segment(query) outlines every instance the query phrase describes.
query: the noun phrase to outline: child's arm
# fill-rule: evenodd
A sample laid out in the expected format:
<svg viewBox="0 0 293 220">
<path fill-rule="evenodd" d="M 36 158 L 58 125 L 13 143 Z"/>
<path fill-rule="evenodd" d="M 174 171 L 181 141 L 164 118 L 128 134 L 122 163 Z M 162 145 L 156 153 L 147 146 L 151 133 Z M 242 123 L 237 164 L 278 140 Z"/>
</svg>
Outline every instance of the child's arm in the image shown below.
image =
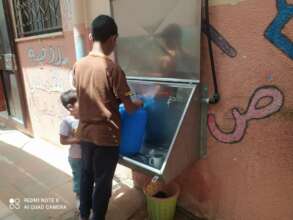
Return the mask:
<svg viewBox="0 0 293 220">
<path fill-rule="evenodd" d="M 80 142 L 79 138 L 75 137 L 73 132 L 72 129 L 70 121 L 67 120 L 69 119 L 64 118 L 60 125 L 59 135 L 60 137 L 60 143 L 63 145 L 79 144 Z"/>
<path fill-rule="evenodd" d="M 80 142 L 79 138 L 72 136 L 65 136 L 60 134 L 60 143 L 63 145 L 79 144 L 80 144 Z"/>
<path fill-rule="evenodd" d="M 112 73 L 112 85 L 115 96 L 121 100 L 121 101 L 124 105 L 127 112 L 130 113 L 143 106 L 143 104 L 142 100 L 136 100 L 132 101 L 130 97 L 131 93 L 131 91 L 127 83 L 126 77 L 124 73 L 120 68 L 118 65 L 115 70 Z"/>
</svg>

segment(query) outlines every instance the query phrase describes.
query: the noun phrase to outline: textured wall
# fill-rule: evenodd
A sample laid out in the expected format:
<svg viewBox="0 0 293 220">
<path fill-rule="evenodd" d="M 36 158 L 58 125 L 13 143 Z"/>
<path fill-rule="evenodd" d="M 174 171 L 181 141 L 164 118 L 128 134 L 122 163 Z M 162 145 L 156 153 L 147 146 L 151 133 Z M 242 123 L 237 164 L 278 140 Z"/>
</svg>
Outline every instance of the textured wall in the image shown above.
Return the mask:
<svg viewBox="0 0 293 220">
<path fill-rule="evenodd" d="M 34 135 L 38 136 L 57 144 L 59 143 L 59 124 L 61 119 L 66 113 L 59 100 L 60 93 L 72 87 L 71 82 L 71 70 L 76 58 L 79 58 L 88 52 L 90 48 L 90 43 L 88 39 L 88 27 L 91 20 L 100 13 L 106 14 L 110 14 L 110 5 L 108 0 L 89 0 L 85 2 L 82 0 L 60 0 L 60 7 L 61 7 L 63 34 L 51 37 L 50 36 L 44 37 L 37 36 L 32 39 L 30 38 L 22 39 L 16 43 L 23 75 L 24 75 L 25 87 L 30 115 L 32 123 Z"/>
<path fill-rule="evenodd" d="M 16 42 L 18 52 L 23 75 L 24 79 L 30 116 L 31 118 L 34 135 L 45 139 L 55 143 L 59 143 L 59 124 L 61 119 L 66 113 L 66 111 L 61 104 L 59 97 L 60 93 L 70 88 L 71 86 L 70 74 L 75 58 L 74 42 L 72 28 L 73 30 L 73 19 L 72 4 L 71 0 L 62 0 L 61 3 L 62 23 L 63 27 L 63 34 L 59 36 L 40 38 L 36 37 L 32 39 L 28 38 Z"/>
<path fill-rule="evenodd" d="M 293 201 L 293 130 L 293 66 L 293 27 L 293 1 L 277 0 L 241 0 L 236 1 L 214 0 L 210 10 L 214 53 L 221 97 L 220 103 L 209 108 L 208 126 L 209 130 L 207 158 L 196 163 L 192 168 L 185 171 L 177 180 L 181 183 L 182 191 L 179 204 L 196 215 L 205 217 L 209 219 L 234 220 L 289 220 L 293 219 L 292 205 Z M 206 36 L 203 34 L 202 47 L 202 78 L 212 89 L 210 67 L 207 47 Z"/>
<path fill-rule="evenodd" d="M 17 46 L 22 72 L 24 76 L 25 86 L 28 102 L 29 111 L 32 123 L 34 135 L 38 136 L 57 144 L 59 143 L 59 124 L 61 119 L 66 113 L 59 100 L 60 93 L 72 87 L 71 82 L 71 70 L 76 58 L 79 58 L 88 52 L 90 48 L 90 43 L 88 39 L 88 27 L 91 20 L 100 13 L 106 14 L 110 14 L 110 5 L 108 0 L 89 0 L 85 2 L 82 0 L 60 0 L 60 4 L 61 8 L 63 33 L 61 35 L 50 37 L 51 36 L 43 37 L 37 36 L 32 39 L 28 38 L 17 41 L 16 46 Z"/>
<path fill-rule="evenodd" d="M 24 78 L 28 104 L 31 119 L 34 133 L 35 136 L 41 137 L 55 143 L 59 143 L 59 138 L 58 133 L 60 120 L 66 113 L 61 104 L 59 97 L 60 93 L 70 88 L 70 73 L 74 57 L 74 51 L 72 37 L 64 35 L 55 39 L 47 39 L 25 42 L 21 42 L 17 44 L 19 52 L 21 65 Z M 67 41 L 63 41 L 65 37 Z"/>
</svg>

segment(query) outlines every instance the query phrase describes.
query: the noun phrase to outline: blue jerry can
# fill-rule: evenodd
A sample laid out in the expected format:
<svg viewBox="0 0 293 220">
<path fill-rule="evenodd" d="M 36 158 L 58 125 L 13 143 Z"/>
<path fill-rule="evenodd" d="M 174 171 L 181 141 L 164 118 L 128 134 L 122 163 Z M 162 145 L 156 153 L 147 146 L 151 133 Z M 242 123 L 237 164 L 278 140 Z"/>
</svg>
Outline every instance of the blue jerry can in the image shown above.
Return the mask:
<svg viewBox="0 0 293 220">
<path fill-rule="evenodd" d="M 129 156 L 138 153 L 143 143 L 143 141 L 145 130 L 147 119 L 147 115 L 146 111 L 142 108 L 141 108 L 136 111 L 132 113 L 127 113 L 123 104 L 119 105 L 119 109 L 121 120 L 121 137 L 120 146 L 119 150 L 121 155 Z"/>
</svg>

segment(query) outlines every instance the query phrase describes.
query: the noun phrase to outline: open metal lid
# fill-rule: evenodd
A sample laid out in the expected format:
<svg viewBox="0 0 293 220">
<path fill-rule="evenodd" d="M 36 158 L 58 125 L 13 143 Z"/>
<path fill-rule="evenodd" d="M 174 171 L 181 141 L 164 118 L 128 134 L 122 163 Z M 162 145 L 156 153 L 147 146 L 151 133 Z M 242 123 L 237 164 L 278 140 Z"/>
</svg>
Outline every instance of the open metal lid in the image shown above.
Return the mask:
<svg viewBox="0 0 293 220">
<path fill-rule="evenodd" d="M 200 44 L 201 22 L 201 0 L 186 0 L 182 1 L 174 0 L 135 0 L 112 0 L 112 13 L 118 25 L 119 32 L 119 36 L 116 54 L 116 58 L 128 77 L 146 77 L 166 79 L 200 81 Z"/>
</svg>

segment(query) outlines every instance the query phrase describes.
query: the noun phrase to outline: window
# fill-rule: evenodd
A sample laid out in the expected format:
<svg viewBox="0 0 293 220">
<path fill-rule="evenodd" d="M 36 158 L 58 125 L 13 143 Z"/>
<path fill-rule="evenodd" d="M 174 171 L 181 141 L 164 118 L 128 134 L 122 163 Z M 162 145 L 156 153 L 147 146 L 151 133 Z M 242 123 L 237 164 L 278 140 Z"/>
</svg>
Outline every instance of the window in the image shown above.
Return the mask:
<svg viewBox="0 0 293 220">
<path fill-rule="evenodd" d="M 23 37 L 36 35 L 54 32 L 62 30 L 60 6 L 59 0 L 13 0 L 14 6 L 14 11 L 16 23 L 17 37 Z"/>
</svg>

